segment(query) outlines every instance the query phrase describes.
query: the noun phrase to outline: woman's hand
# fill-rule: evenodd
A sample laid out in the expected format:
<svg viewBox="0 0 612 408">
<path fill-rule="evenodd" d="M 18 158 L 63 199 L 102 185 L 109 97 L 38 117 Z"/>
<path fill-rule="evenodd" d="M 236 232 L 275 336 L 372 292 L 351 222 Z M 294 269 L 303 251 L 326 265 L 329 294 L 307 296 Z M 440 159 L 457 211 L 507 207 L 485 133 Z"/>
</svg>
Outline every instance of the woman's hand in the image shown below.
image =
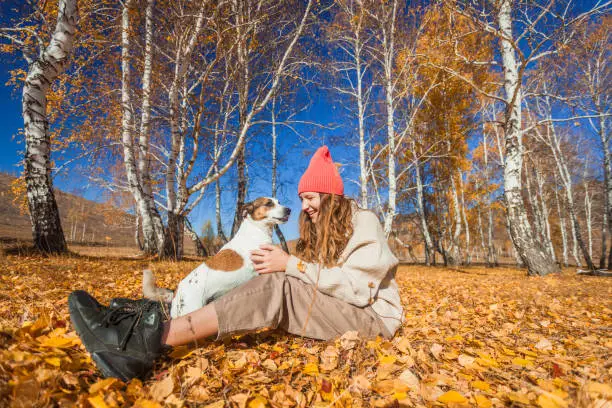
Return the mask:
<svg viewBox="0 0 612 408">
<path fill-rule="evenodd" d="M 259 250 L 251 251 L 251 261 L 254 263 L 255 271 L 260 274 L 279 272 L 284 272 L 285 270 L 290 256 L 282 250 L 274 245 L 265 244 L 260 246 Z"/>
</svg>

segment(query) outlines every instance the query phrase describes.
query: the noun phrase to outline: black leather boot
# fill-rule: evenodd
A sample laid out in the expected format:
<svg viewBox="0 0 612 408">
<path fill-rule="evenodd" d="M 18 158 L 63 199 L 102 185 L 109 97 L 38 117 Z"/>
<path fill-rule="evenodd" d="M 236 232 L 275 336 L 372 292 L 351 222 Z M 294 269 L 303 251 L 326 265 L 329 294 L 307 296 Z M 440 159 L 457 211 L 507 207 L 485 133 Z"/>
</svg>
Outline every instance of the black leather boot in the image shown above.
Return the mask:
<svg viewBox="0 0 612 408">
<path fill-rule="evenodd" d="M 126 305 L 135 306 L 145 303 L 150 302 L 151 301 L 145 298 L 135 299 L 134 299 L 119 297 L 118 298 L 114 298 L 110 300 L 109 308 L 116 308 L 126 306 Z"/>
<path fill-rule="evenodd" d="M 75 291 L 69 295 L 68 303 L 72 323 L 96 365 L 105 377 L 115 377 L 125 381 L 135 377 L 143 379 L 151 372 L 154 362 L 162 353 L 163 349 L 161 341 L 163 330 L 163 315 L 161 305 L 157 302 L 144 299 L 134 302 L 130 302 L 112 307 L 104 307 L 85 291 Z"/>
</svg>

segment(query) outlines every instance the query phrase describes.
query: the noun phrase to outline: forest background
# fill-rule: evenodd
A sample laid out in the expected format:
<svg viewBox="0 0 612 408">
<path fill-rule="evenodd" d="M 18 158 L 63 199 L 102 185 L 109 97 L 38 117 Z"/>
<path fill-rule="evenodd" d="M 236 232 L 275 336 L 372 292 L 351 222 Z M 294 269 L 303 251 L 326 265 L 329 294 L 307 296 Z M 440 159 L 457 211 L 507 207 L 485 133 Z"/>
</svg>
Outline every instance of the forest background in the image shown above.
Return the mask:
<svg viewBox="0 0 612 408">
<path fill-rule="evenodd" d="M 403 258 L 426 263 L 463 264 L 475 261 L 496 265 L 502 257 L 526 266 L 530 274 L 545 274 L 558 269 L 557 264 L 605 268 L 609 262 L 610 199 L 609 86 L 610 80 L 609 1 L 547 3 L 502 1 L 477 6 L 466 2 L 283 1 L 174 2 L 129 0 L 123 3 L 103 2 L 2 2 L 2 66 L 13 97 L 4 97 L 5 138 L 13 137 L 3 152 L 2 169 L 20 176 L 12 185 L 16 198 L 31 215 L 35 245 L 44 251 L 61 252 L 67 248 L 52 195 L 54 185 L 124 208 L 133 218 L 135 239 L 144 252 L 181 259 L 184 236 L 208 235 L 219 245 L 236 232 L 243 203 L 259 195 L 277 196 L 294 208 L 299 207 L 294 185 L 314 149 L 324 143 L 330 145 L 352 197 L 378 214 L 390 240 Z M 297 237 L 295 221 L 285 230 L 289 238 Z M 24 124 L 17 121 L 20 95 Z"/>
</svg>

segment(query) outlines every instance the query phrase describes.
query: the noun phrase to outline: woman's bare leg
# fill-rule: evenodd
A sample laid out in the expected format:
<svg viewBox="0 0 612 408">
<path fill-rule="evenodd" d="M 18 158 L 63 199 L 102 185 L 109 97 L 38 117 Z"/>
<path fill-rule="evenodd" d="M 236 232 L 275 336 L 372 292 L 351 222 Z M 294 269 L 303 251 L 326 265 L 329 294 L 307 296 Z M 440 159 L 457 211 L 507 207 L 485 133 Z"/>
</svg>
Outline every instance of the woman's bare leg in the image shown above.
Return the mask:
<svg viewBox="0 0 612 408">
<path fill-rule="evenodd" d="M 181 345 L 192 344 L 207 337 L 218 334 L 218 321 L 215 309 L 212 304 L 209 304 L 189 314 L 167 321 L 164 325 L 164 332 L 162 336 L 162 343 L 171 346 L 177 346 Z"/>
</svg>

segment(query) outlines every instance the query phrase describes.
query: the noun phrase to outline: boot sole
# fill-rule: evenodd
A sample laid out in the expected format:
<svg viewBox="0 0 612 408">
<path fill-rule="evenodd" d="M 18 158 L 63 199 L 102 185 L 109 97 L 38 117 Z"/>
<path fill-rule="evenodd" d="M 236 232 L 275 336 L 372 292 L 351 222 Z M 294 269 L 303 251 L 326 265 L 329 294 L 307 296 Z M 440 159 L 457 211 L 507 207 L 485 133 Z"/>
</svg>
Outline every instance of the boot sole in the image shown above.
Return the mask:
<svg viewBox="0 0 612 408">
<path fill-rule="evenodd" d="M 107 364 L 105 360 L 103 360 L 99 357 L 97 353 L 90 353 L 92 360 L 96 363 L 96 367 L 101 371 L 104 377 L 112 377 L 117 378 L 127 383 L 129 379 L 113 370 L 113 368 Z"/>
<path fill-rule="evenodd" d="M 105 378 L 110 377 L 118 378 L 125 382 L 126 380 L 124 376 L 112 369 L 112 367 L 108 366 L 106 362 L 100 359 L 97 354 L 97 350 L 92 350 L 87 344 L 92 343 L 104 344 L 99 342 L 90 330 L 85 322 L 84 322 L 78 309 L 73 303 L 72 293 L 69 297 L 68 302 L 69 312 L 72 324 L 86 349 L 89 353 L 96 366 Z"/>
</svg>

